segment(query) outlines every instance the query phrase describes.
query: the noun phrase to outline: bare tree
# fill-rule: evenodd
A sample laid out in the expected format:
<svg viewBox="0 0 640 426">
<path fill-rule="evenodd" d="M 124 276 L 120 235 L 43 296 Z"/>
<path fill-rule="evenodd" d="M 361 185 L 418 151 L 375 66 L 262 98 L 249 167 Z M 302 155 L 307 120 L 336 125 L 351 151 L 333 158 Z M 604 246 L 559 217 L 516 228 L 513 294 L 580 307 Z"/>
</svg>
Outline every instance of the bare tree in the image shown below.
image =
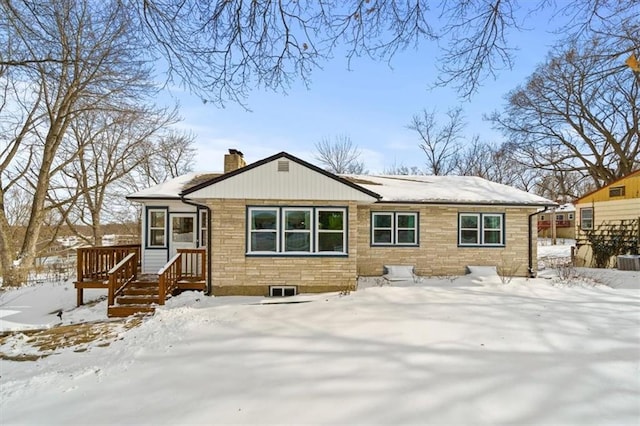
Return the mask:
<svg viewBox="0 0 640 426">
<path fill-rule="evenodd" d="M 579 173 L 574 171 L 566 171 L 560 170 L 548 172 L 537 170 L 539 175 L 535 185 L 534 192 L 549 199 L 563 203 L 569 202 L 577 198 L 595 188 L 593 184 L 585 180 L 583 176 Z"/>
<path fill-rule="evenodd" d="M 112 218 L 121 222 L 128 222 L 139 223 L 141 212 L 140 204 L 127 201 L 126 196 L 138 191 L 161 183 L 189 172 L 193 170 L 196 152 L 194 147 L 195 137 L 192 133 L 187 133 L 169 129 L 150 140 L 147 154 L 138 165 L 122 177 L 110 188 L 111 204 L 112 208 L 109 213 Z"/>
<path fill-rule="evenodd" d="M 129 7 L 121 1 L 94 2 L 87 0 L 24 1 L 17 2 L 0 1 L 0 37 L 3 43 L 3 52 L 0 56 L 0 85 L 4 92 L 0 121 L 2 144 L 0 160 L 0 258 L 5 285 L 18 285 L 24 282 L 27 272 L 34 263 L 39 236 L 48 216 L 47 202 L 51 179 L 74 160 L 75 156 L 62 156 L 60 148 L 72 122 L 77 116 L 91 110 L 121 110 L 146 98 L 151 90 L 149 70 L 144 63 L 145 40 L 140 38 Z M 4 207 L 5 194 L 14 188 L 32 188 L 32 204 L 24 238 L 17 242 L 11 239 L 12 221 Z"/>
<path fill-rule="evenodd" d="M 447 175 L 452 173 L 457 166 L 458 156 L 462 139 L 462 132 L 465 125 L 461 108 L 450 109 L 447 113 L 447 122 L 442 125 L 438 124 L 436 110 L 431 111 L 423 110 L 421 114 L 414 115 L 411 122 L 407 127 L 417 132 L 420 139 L 420 147 L 426 156 L 426 165 L 428 174 L 439 175 Z"/>
<path fill-rule="evenodd" d="M 536 178 L 535 173 L 526 166 L 518 162 L 511 152 L 507 145 L 484 142 L 483 143 L 477 135 L 472 138 L 471 143 L 465 145 L 460 151 L 457 164 L 454 173 L 465 176 L 478 176 L 499 183 L 516 187 L 527 191 L 532 190 L 535 186 Z"/>
<path fill-rule="evenodd" d="M 454 85 L 463 97 L 470 97 L 485 79 L 497 77 L 498 72 L 513 65 L 513 47 L 508 43 L 512 32 L 531 29 L 541 11 L 553 10 L 560 23 L 559 34 L 580 37 L 586 32 L 597 30 L 611 33 L 621 16 L 637 20 L 637 0 L 630 5 L 625 2 L 604 0 L 577 0 L 569 2 L 538 0 L 524 4 L 515 0 L 455 0 L 437 3 L 427 0 L 373 0 L 259 1 L 221 0 L 205 2 L 194 0 L 146 0 L 131 4 L 139 10 L 143 29 L 154 42 L 155 49 L 169 63 L 169 79 L 176 78 L 205 100 L 220 103 L 227 101 L 243 102 L 251 86 L 260 86 L 272 89 L 286 89 L 294 78 L 308 83 L 312 72 L 338 51 L 344 51 L 348 64 L 352 58 L 362 56 L 388 61 L 399 51 L 437 40 L 441 51 L 439 61 L 441 73 L 438 84 Z"/>
<path fill-rule="evenodd" d="M 386 175 L 420 175 L 425 174 L 416 166 L 407 166 L 402 163 L 398 163 L 394 161 L 394 163 L 384 168 L 383 173 Z"/>
<path fill-rule="evenodd" d="M 339 135 L 331 139 L 326 137 L 314 145 L 317 152 L 315 159 L 322 164 L 325 169 L 333 173 L 340 174 L 366 174 L 364 162 L 360 161 L 361 153 L 357 145 L 354 145 L 349 136 L 343 135 Z"/>
<path fill-rule="evenodd" d="M 584 43 L 574 43 L 551 57 L 531 75 L 524 86 L 517 88 L 508 95 L 508 105 L 502 114 L 494 113 L 490 119 L 511 140 L 510 147 L 518 156 L 519 161 L 546 172 L 563 173 L 575 172 L 589 179 L 598 188 L 621 177 L 640 167 L 640 100 L 638 96 L 640 88 L 640 80 L 620 61 L 617 67 L 612 67 L 608 43 L 602 45 L 598 36 Z M 640 52 L 640 40 L 626 41 Z M 624 46 L 618 46 L 619 51 L 624 50 Z M 640 24 L 636 24 L 639 32 Z"/>
<path fill-rule="evenodd" d="M 144 187 L 155 185 L 179 176 L 192 170 L 194 164 L 196 152 L 194 145 L 195 136 L 191 133 L 186 133 L 173 130 L 161 135 L 155 143 L 151 154 L 147 156 L 137 169 L 138 174 L 145 180 Z"/>
<path fill-rule="evenodd" d="M 153 151 L 152 139 L 176 121 L 176 112 L 149 108 L 137 108 L 127 111 L 104 112 L 92 111 L 79 117 L 70 124 L 70 133 L 67 145 L 64 149 L 68 151 L 67 155 L 71 157 L 75 155 L 75 160 L 62 170 L 57 183 L 63 193 L 65 188 L 76 188 L 78 196 L 69 198 L 68 206 L 58 200 L 51 200 L 51 205 L 57 205 L 70 230 L 90 244 L 100 245 L 102 238 L 102 217 L 110 215 L 113 184 L 126 176 L 135 168 L 148 161 Z M 85 225 L 93 231 L 89 240 L 77 227 Z"/>
</svg>

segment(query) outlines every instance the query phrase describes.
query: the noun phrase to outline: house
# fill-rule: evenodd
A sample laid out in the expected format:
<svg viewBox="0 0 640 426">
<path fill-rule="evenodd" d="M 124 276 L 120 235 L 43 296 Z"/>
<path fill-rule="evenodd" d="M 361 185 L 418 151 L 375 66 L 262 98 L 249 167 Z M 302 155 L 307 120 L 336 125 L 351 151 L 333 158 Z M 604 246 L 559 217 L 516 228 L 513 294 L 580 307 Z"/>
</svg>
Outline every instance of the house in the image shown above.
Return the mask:
<svg viewBox="0 0 640 426">
<path fill-rule="evenodd" d="M 536 275 L 535 215 L 543 208 L 555 206 L 553 202 L 535 195 L 476 177 L 430 176 L 337 176 L 284 152 L 246 166 L 241 151 L 231 150 L 225 157 L 225 172 L 221 174 L 188 174 L 165 183 L 133 194 L 126 198 L 143 204 L 141 264 L 143 273 L 157 273 L 179 249 L 207 248 L 207 291 L 214 295 L 284 295 L 306 292 L 336 291 L 355 288 L 357 276 L 381 276 L 386 265 L 405 265 L 414 267 L 416 275 L 463 275 L 467 265 L 499 265 L 507 263 L 517 269 L 517 276 Z"/>
<path fill-rule="evenodd" d="M 627 238 L 628 246 L 637 253 L 640 236 L 639 226 L 640 222 L 640 169 L 627 175 L 601 188 L 584 195 L 575 201 L 578 221 L 576 225 L 576 241 L 575 262 L 577 266 L 592 266 L 594 262 L 593 252 L 587 237 L 588 232 L 594 232 L 598 233 L 607 232 L 613 227 L 623 226 L 629 228 L 631 236 Z M 607 266 L 615 266 L 615 257 L 612 257 Z"/>
<path fill-rule="evenodd" d="M 538 238 L 553 238 L 554 226 L 555 223 L 555 238 L 571 239 L 575 239 L 575 206 L 571 203 L 565 203 L 550 211 L 544 211 L 538 215 Z"/>
</svg>

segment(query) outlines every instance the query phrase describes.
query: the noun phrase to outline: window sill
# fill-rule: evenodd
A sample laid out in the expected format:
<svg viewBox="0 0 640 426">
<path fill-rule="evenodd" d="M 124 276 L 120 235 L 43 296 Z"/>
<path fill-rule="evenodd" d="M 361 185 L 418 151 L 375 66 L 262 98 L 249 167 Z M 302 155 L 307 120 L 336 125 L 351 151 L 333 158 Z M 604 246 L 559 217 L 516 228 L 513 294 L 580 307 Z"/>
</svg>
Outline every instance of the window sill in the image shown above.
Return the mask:
<svg viewBox="0 0 640 426">
<path fill-rule="evenodd" d="M 245 257 L 260 257 L 283 258 L 294 258 L 327 257 L 348 257 L 348 253 L 328 252 L 324 252 L 320 253 L 245 253 Z"/>
<path fill-rule="evenodd" d="M 420 247 L 420 245 L 418 244 L 383 244 L 379 243 L 377 244 L 370 244 L 370 247 L 387 248 L 413 248 Z"/>
</svg>

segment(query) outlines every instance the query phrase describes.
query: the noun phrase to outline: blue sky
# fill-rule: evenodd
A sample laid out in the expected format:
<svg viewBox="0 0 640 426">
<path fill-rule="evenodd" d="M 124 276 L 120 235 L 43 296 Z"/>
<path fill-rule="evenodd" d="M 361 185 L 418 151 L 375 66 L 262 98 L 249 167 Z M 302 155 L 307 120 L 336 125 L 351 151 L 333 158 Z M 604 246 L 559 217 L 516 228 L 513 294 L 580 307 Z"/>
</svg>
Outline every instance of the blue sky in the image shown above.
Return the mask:
<svg viewBox="0 0 640 426">
<path fill-rule="evenodd" d="M 558 26 L 550 23 L 548 14 L 526 24 L 533 30 L 512 33 L 511 43 L 516 48 L 514 69 L 501 71 L 497 80 L 487 80 L 471 101 L 460 100 L 452 88 L 428 89 L 437 77 L 437 49 L 434 43 L 425 41 L 418 50 L 403 51 L 392 59 L 391 64 L 361 58 L 352 63 L 349 71 L 346 59 L 338 56 L 313 73 L 309 90 L 301 82 L 297 82 L 284 94 L 254 89 L 247 101 L 250 112 L 235 104 L 228 104 L 225 108 L 203 103 L 196 97 L 180 91 L 173 91 L 169 94 L 180 103 L 180 113 L 184 120 L 177 127 L 195 133 L 198 152 L 195 171 L 218 171 L 222 169 L 224 155 L 228 148 L 238 148 L 250 163 L 284 150 L 316 165 L 314 144 L 324 138 L 346 134 L 362 151 L 362 159 L 370 173 L 379 173 L 393 164 L 424 167 L 424 155 L 420 149 L 418 135 L 406 127 L 413 115 L 425 108 L 430 111 L 435 108 L 441 114 L 454 107 L 462 106 L 467 123 L 465 134 L 469 140 L 477 133 L 485 141 L 502 141 L 502 135 L 491 129 L 491 124 L 482 120 L 482 115 L 504 106 L 504 95 L 523 81 L 545 58 L 556 36 L 549 32 Z"/>
</svg>

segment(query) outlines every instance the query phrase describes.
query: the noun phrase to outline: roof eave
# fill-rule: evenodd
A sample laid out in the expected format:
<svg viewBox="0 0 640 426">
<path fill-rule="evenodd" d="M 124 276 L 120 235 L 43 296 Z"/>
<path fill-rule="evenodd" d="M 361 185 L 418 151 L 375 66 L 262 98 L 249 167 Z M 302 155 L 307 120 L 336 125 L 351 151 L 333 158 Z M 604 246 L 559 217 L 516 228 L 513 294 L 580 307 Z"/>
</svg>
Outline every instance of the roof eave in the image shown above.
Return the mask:
<svg viewBox="0 0 640 426">
<path fill-rule="evenodd" d="M 378 204 L 414 204 L 437 205 L 464 205 L 499 206 L 522 207 L 552 207 L 559 205 L 556 203 L 532 203 L 514 202 L 492 201 L 464 201 L 442 200 L 380 200 L 375 203 Z"/>
</svg>

